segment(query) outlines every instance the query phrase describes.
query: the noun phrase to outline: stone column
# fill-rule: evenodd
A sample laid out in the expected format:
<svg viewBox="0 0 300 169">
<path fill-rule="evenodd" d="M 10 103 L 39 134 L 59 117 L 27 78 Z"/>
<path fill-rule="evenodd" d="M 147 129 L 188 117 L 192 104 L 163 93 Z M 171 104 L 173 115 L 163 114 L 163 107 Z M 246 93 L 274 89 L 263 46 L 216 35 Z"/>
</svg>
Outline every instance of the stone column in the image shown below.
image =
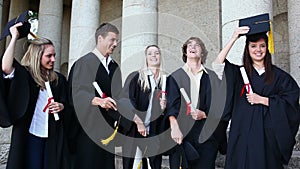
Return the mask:
<svg viewBox="0 0 300 169">
<path fill-rule="evenodd" d="M 222 0 L 222 47 L 224 47 L 230 39 L 232 36 L 234 31 L 238 26 L 238 19 L 239 19 L 256 15 L 265 13 L 269 13 L 270 14 L 270 18 L 272 21 L 272 0 L 267 0 L 263 1 L 259 0 L 247 0 L 243 1 L 237 0 Z M 227 58 L 233 63 L 241 65 L 242 63 L 242 58 L 245 42 L 245 37 L 243 36 L 237 40 L 233 47 L 229 53 Z"/>
<path fill-rule="evenodd" d="M 11 0 L 10 3 L 9 15 L 9 19 L 7 20 L 10 20 L 16 17 L 22 13 L 29 9 L 29 0 L 24 0 L 21 4 L 19 0 Z M 16 44 L 15 51 L 15 57 L 19 62 L 21 59 L 25 53 L 27 49 L 26 46 L 27 39 L 25 38 L 18 40 L 18 43 Z M 11 36 L 10 38 L 10 35 L 7 39 L 6 43 L 6 47 L 9 44 Z"/>
<path fill-rule="evenodd" d="M 89 52 L 95 48 L 96 41 L 94 36 L 95 34 L 96 29 L 99 27 L 100 23 L 100 0 L 84 0 L 86 1 L 78 0 L 73 0 L 72 2 L 71 21 L 70 39 L 69 58 L 69 69 L 70 69 L 73 63 L 79 58 L 85 54 Z"/>
<path fill-rule="evenodd" d="M 300 14 L 299 9 L 300 5 L 299 0 L 288 0 L 288 19 L 289 39 L 289 48 L 290 68 L 290 72 L 293 77 L 294 77 L 298 84 L 299 86 L 300 84 L 300 42 L 300 37 L 298 36 L 300 32 Z"/>
<path fill-rule="evenodd" d="M 134 0 L 123 0 L 122 30 L 121 55 L 121 67 L 122 71 L 123 79 L 125 79 L 129 73 L 142 67 L 145 63 L 145 56 L 144 51 L 146 46 L 153 44 L 157 44 L 158 17 L 157 12 L 157 0 L 142 0 L 138 1 Z"/>
<path fill-rule="evenodd" d="M 68 66 L 69 52 L 70 34 L 70 29 L 71 11 L 71 7 L 69 6 L 64 6 L 63 15 L 63 21 L 62 32 L 61 49 L 61 63 L 60 72 L 66 76 L 67 76 L 68 72 Z"/>
<path fill-rule="evenodd" d="M 39 12 L 39 18 L 38 36 L 47 38 L 51 40 L 54 44 L 56 52 L 56 62 L 54 68 L 57 71 L 61 70 L 60 69 L 61 57 L 61 45 L 62 27 L 63 7 L 63 1 L 59 0 L 42 0 L 44 1 L 40 1 Z"/>
<path fill-rule="evenodd" d="M 3 0 L 0 0 L 0 15 L 1 13 L 0 22 L 0 32 L 1 34 L 3 29 L 2 28 L 3 12 L 2 10 L 3 8 Z M 4 49 L 3 42 L 0 42 L 0 54 L 1 56 L 4 51 Z"/>
</svg>

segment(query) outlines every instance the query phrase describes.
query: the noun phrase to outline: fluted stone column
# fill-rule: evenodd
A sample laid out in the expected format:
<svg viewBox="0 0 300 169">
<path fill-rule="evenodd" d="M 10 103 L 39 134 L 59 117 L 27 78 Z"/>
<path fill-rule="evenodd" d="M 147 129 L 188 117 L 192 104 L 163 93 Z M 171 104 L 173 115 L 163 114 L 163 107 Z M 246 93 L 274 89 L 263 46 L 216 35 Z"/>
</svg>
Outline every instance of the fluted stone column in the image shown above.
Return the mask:
<svg viewBox="0 0 300 169">
<path fill-rule="evenodd" d="M 290 72 L 293 77 L 294 77 L 298 84 L 299 86 L 300 84 L 300 39 L 299 35 L 300 31 L 300 13 L 299 8 L 300 10 L 300 4 L 299 0 L 288 0 L 288 17 L 289 37 L 289 43 L 290 63 Z"/>
<path fill-rule="evenodd" d="M 63 22 L 62 33 L 61 50 L 61 63 L 60 72 L 66 76 L 67 76 L 68 72 L 68 66 L 69 52 L 70 34 L 70 29 L 71 11 L 71 7 L 69 6 L 64 6 L 63 15 Z"/>
<path fill-rule="evenodd" d="M 157 17 L 158 19 L 157 12 L 157 0 L 142 0 L 138 1 L 134 0 L 123 0 L 122 32 L 121 53 L 121 67 L 122 71 L 123 79 L 125 79 L 129 73 L 142 67 L 145 63 L 145 56 L 144 51 L 146 46 L 153 44 L 157 44 L 157 36 L 158 24 Z"/>
<path fill-rule="evenodd" d="M 70 69 L 73 63 L 79 58 L 83 55 L 94 49 L 96 44 L 94 36 L 95 34 L 96 29 L 99 27 L 100 23 L 100 0 L 84 0 L 86 1 L 78 0 L 74 0 L 72 1 L 71 24 L 70 41 L 69 56 L 69 69 Z"/>
<path fill-rule="evenodd" d="M 266 0 L 262 1 L 260 0 L 247 0 L 243 1 L 237 0 L 222 0 L 222 46 L 224 47 L 230 39 L 232 36 L 234 31 L 238 26 L 238 19 L 239 19 L 256 15 L 265 13 L 269 13 L 270 14 L 270 18 L 272 21 L 272 0 Z M 245 37 L 243 36 L 237 40 L 235 44 L 229 53 L 227 58 L 233 63 L 241 65 L 242 63 L 242 59 L 243 51 L 245 43 Z"/>
<path fill-rule="evenodd" d="M 7 20 L 10 20 L 16 17 L 22 13 L 29 9 L 29 0 L 24 0 L 21 4 L 19 0 L 11 0 L 10 3 L 9 15 L 9 19 Z M 27 49 L 26 48 L 26 44 L 27 40 L 28 39 L 24 38 L 17 41 L 19 42 L 16 44 L 15 51 L 15 57 L 19 62 L 25 53 Z M 8 37 L 6 42 L 6 46 L 9 44 L 10 40 L 11 37 Z"/>
<path fill-rule="evenodd" d="M 4 50 L 4 47 L 2 42 L 0 42 L 0 54 L 1 56 Z M 1 34 L 3 29 L 2 28 L 2 23 L 3 17 L 1 14 L 0 21 L 0 30 Z M 2 15 L 3 11 L 2 13 L 3 5 L 3 0 L 0 0 L 0 12 Z"/>
<path fill-rule="evenodd" d="M 0 167 L 4 168 L 7 161 L 9 148 L 10 144 L 10 140 L 11 128 L 7 128 L 5 129 L 0 128 L 0 160 Z M 1 53 L 1 56 L 5 49 L 3 41 L 5 40 L 2 40 L 0 45 L 0 55 Z M 2 14 L 5 9 L 3 11 L 3 0 L 0 0 L 0 13 Z M 2 25 L 3 15 L 1 15 L 0 20 L 0 24 Z M 0 27 L 0 31 L 2 34 L 3 29 L 1 29 L 2 26 Z"/>
<path fill-rule="evenodd" d="M 61 56 L 61 48 L 62 28 L 63 7 L 63 1 L 61 0 L 42 0 L 44 1 L 40 1 L 39 12 L 39 21 L 38 36 L 44 37 L 50 39 L 54 44 L 56 52 L 56 60 L 54 68 L 57 72 L 58 71 L 60 70 Z"/>
<path fill-rule="evenodd" d="M 300 8 L 299 0 L 288 0 L 288 21 L 289 41 L 289 49 L 290 69 L 290 73 L 294 78 L 298 84 L 299 86 L 300 84 L 300 48 L 300 39 L 297 33 L 300 33 L 300 24 L 297 22 L 300 22 L 300 17 L 299 6 Z M 296 138 L 296 145 L 294 151 L 295 157 L 299 157 L 300 127 L 299 128 Z M 299 161 L 295 158 L 294 157 L 295 161 Z M 298 152 L 297 156 L 296 152 Z M 293 157 L 292 160 L 290 161 L 293 161 Z"/>
</svg>

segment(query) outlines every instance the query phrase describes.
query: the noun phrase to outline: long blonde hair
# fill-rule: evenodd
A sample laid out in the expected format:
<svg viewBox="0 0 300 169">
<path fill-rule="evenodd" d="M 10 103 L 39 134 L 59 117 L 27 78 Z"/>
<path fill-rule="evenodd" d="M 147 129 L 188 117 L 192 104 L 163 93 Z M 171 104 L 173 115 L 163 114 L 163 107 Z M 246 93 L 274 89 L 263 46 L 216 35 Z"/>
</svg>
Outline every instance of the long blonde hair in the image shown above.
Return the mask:
<svg viewBox="0 0 300 169">
<path fill-rule="evenodd" d="M 138 81 L 141 86 L 143 90 L 144 91 L 149 90 L 151 86 L 150 87 L 150 83 L 148 77 L 148 73 L 149 69 L 148 67 L 147 60 L 145 61 L 146 65 L 139 70 L 139 77 Z M 160 59 L 159 77 L 158 81 L 160 81 L 161 82 L 163 73 L 162 68 L 162 59 Z M 161 51 L 160 48 L 156 45 L 150 45 L 146 47 L 145 52 L 145 56 L 147 56 L 147 50 L 151 47 L 156 47 L 161 55 Z M 161 87 L 161 83 L 160 84 Z"/>
<path fill-rule="evenodd" d="M 53 69 L 49 70 L 46 71 L 42 69 L 41 60 L 41 58 L 44 52 L 45 48 L 46 45 L 50 45 L 54 46 L 52 42 L 48 39 L 44 38 L 37 38 L 29 42 L 31 43 L 30 44 L 28 48 L 28 49 L 25 54 L 21 61 L 21 64 L 27 68 L 35 82 L 42 88 L 45 88 L 45 82 L 48 81 L 52 82 L 58 79 L 58 77 L 56 73 L 55 73 Z"/>
</svg>

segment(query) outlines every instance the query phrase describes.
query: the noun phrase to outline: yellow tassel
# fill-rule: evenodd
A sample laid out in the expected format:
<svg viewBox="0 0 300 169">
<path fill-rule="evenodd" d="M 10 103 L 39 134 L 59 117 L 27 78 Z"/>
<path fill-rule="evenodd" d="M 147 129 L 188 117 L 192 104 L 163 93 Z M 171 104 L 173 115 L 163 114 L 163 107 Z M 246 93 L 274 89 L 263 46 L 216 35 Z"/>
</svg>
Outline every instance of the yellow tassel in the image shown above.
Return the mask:
<svg viewBox="0 0 300 169">
<path fill-rule="evenodd" d="M 104 145 L 110 144 L 108 143 L 111 142 L 115 137 L 117 133 L 118 129 L 119 126 L 117 126 L 114 131 L 113 134 L 106 139 L 103 140 L 102 138 L 101 143 Z"/>
<path fill-rule="evenodd" d="M 274 54 L 274 42 L 273 35 L 272 24 L 270 20 L 270 29 L 268 39 L 268 47 L 270 54 Z"/>
<path fill-rule="evenodd" d="M 141 168 L 143 159 L 141 159 L 138 164 L 137 169 L 140 169 Z M 146 145 L 145 150 L 143 156 L 144 157 L 147 150 L 147 146 Z"/>
<path fill-rule="evenodd" d="M 109 142 L 111 142 L 115 137 L 118 131 L 119 126 L 120 122 L 122 116 L 119 116 L 119 119 L 116 127 L 112 135 L 110 136 L 106 139 L 102 139 L 101 142 L 104 146 L 105 145 L 109 144 Z"/>
<path fill-rule="evenodd" d="M 37 35 L 30 31 L 29 34 L 35 39 L 39 37 Z"/>
<path fill-rule="evenodd" d="M 138 164 L 137 169 L 140 169 L 142 165 L 142 160 L 140 160 L 140 162 Z"/>
<path fill-rule="evenodd" d="M 179 169 L 182 169 L 182 156 L 180 156 L 180 165 Z"/>
</svg>

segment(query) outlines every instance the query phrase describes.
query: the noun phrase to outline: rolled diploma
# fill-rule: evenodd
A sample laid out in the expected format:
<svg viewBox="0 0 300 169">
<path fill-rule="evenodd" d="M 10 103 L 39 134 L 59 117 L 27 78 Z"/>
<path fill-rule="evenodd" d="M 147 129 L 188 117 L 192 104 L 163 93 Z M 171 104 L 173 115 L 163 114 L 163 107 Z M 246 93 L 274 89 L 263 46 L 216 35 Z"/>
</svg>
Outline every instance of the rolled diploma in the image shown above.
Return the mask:
<svg viewBox="0 0 300 169">
<path fill-rule="evenodd" d="M 53 95 L 51 90 L 49 81 L 48 81 L 44 83 L 46 84 L 45 85 L 48 96 L 48 98 L 53 98 Z M 59 117 L 57 113 L 53 113 L 54 115 L 55 121 L 58 121 L 59 119 Z M 54 99 L 51 99 L 51 103 L 54 102 Z"/>
<path fill-rule="evenodd" d="M 246 87 L 246 89 L 248 93 L 253 93 L 253 91 L 249 82 L 249 80 L 244 67 L 240 67 L 241 74 L 245 85 L 247 85 L 248 83 L 249 87 L 250 88 Z M 249 90 L 251 91 L 248 91 Z"/>
<path fill-rule="evenodd" d="M 186 102 L 186 103 L 190 103 L 191 111 L 194 112 L 195 112 L 195 109 L 190 100 L 184 88 L 180 88 L 180 91 Z"/>
<path fill-rule="evenodd" d="M 166 88 L 166 75 L 162 75 L 162 94 L 161 92 L 162 96 L 161 98 L 164 100 L 166 99 L 166 92 L 165 94 Z M 161 105 L 161 109 L 165 108 L 163 106 L 163 105 Z"/>
<path fill-rule="evenodd" d="M 96 90 L 100 96 L 101 98 L 103 96 L 103 92 L 102 91 L 97 83 L 98 82 L 93 82 L 93 85 Z"/>
<path fill-rule="evenodd" d="M 165 94 L 166 88 L 166 75 L 162 75 L 162 99 L 165 99 L 166 93 Z"/>
</svg>

